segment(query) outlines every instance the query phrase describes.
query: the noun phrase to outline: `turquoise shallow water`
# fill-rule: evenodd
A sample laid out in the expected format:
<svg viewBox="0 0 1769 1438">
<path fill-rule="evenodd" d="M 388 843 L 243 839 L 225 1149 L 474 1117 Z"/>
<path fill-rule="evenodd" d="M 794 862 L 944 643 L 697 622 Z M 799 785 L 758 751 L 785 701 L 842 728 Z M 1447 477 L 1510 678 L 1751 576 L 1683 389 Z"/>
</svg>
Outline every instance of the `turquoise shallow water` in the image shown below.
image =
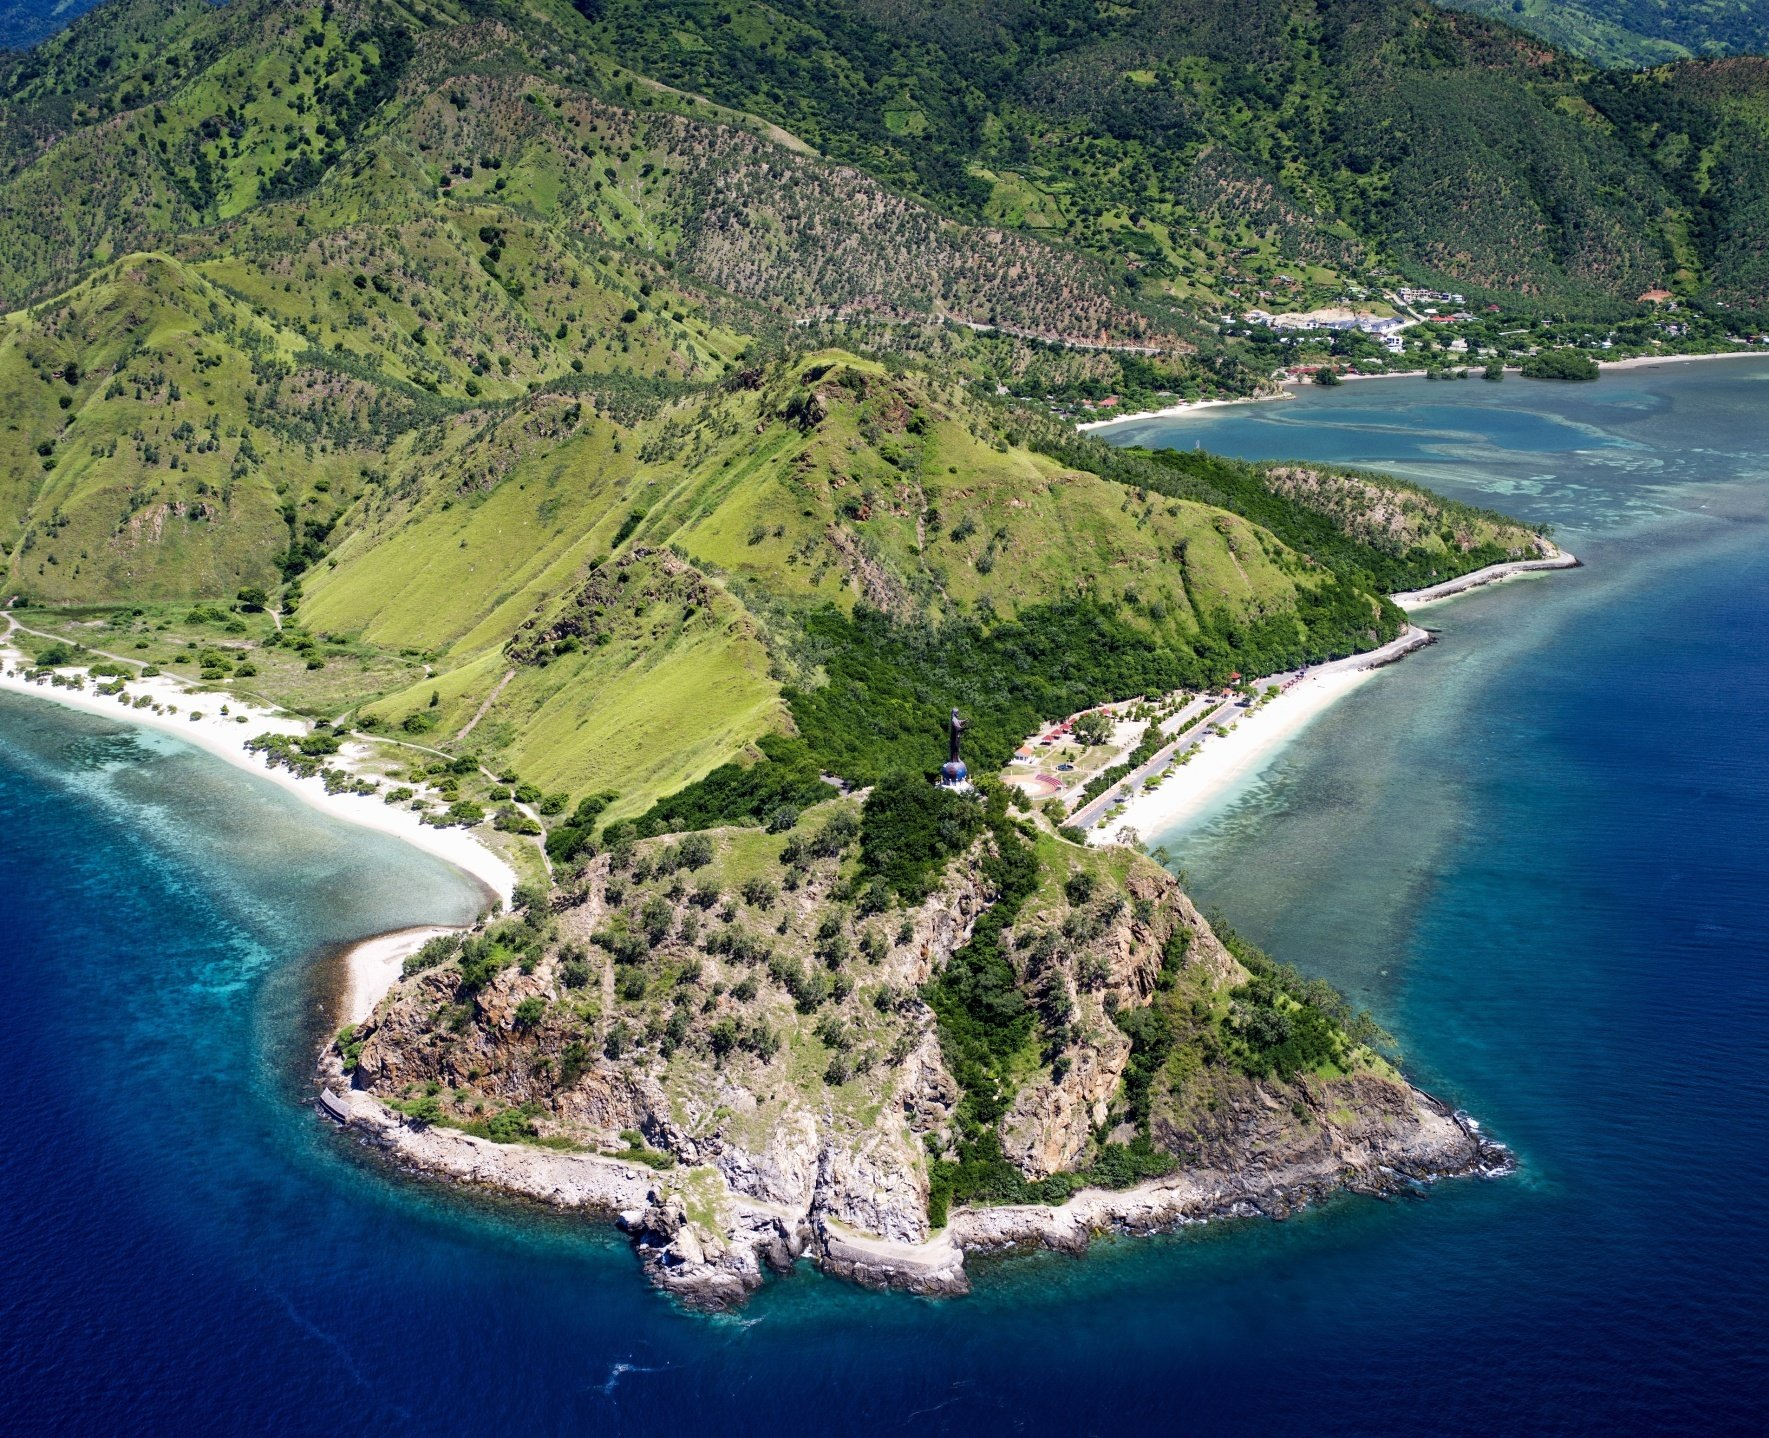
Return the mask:
<svg viewBox="0 0 1769 1438">
<path fill-rule="evenodd" d="M 1177 438 L 1238 452 L 1378 461 L 1555 524 L 1589 568 L 1498 589 L 1431 612 L 1445 642 L 1378 678 L 1318 722 L 1219 818 L 1175 839 L 1196 890 L 1272 950 L 1341 981 L 1396 1031 L 1420 1079 L 1478 1113 L 1522 1158 L 1515 1179 L 1447 1185 L 1419 1203 L 1339 1202 L 1291 1222 L 1227 1224 L 1159 1240 L 1102 1242 L 1090 1256 L 977 1263 L 977 1295 L 948 1305 L 863 1294 L 806 1273 L 768 1288 L 738 1320 L 681 1315 L 643 1286 L 623 1245 L 604 1229 L 441 1191 L 370 1163 L 304 1106 L 327 944 L 391 924 L 461 917 L 475 897 L 449 870 L 386 840 L 337 828 L 207 757 L 25 700 L 0 698 L 0 972 L 9 996 L 1 1138 L 0 1423 L 64 1432 L 673 1432 L 705 1425 L 724 1432 L 1258 1432 L 1759 1430 L 1769 1366 L 1769 1268 L 1763 1243 L 1769 875 L 1769 489 L 1769 365 L 1711 365 L 1607 378 L 1596 387 L 1372 384 L 1172 427 Z"/>
</svg>

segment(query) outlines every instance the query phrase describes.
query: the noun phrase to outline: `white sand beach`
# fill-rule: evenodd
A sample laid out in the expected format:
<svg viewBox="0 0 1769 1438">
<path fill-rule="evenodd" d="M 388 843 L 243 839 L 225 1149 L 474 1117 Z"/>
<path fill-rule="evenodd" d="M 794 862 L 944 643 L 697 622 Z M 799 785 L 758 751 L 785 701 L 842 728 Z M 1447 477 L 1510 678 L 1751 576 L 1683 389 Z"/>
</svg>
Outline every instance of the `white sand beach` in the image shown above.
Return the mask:
<svg viewBox="0 0 1769 1438">
<path fill-rule="evenodd" d="M 148 695 L 169 712 L 156 714 L 151 708 L 138 709 L 85 688 L 79 690 L 28 681 L 21 674 L 29 659 L 8 642 L 0 638 L 0 688 L 168 733 L 276 784 L 333 817 L 398 838 L 455 865 L 483 883 L 507 907 L 518 879 L 512 867 L 464 829 L 427 827 L 410 808 L 388 806 L 378 795 L 328 794 L 319 778 L 300 778 L 285 769 L 271 769 L 244 745 L 262 733 L 305 734 L 309 725 L 291 715 L 217 693 L 195 693 L 168 675 L 127 681 L 131 696 Z"/>
<path fill-rule="evenodd" d="M 460 931 L 449 927 L 427 926 L 392 931 L 356 943 L 345 956 L 345 981 L 338 1022 L 351 1025 L 360 1024 L 371 1016 L 375 1008 L 401 976 L 404 960 L 433 938 Z"/>
<path fill-rule="evenodd" d="M 1119 842 L 1144 842 L 1213 811 L 1326 708 L 1408 653 L 1433 641 L 1427 632 L 1412 625 L 1397 639 L 1377 650 L 1315 667 L 1277 697 L 1236 721 L 1229 732 L 1208 736 L 1192 750 L 1192 757 L 1153 789 L 1135 796 L 1109 824 L 1089 830 L 1089 842 L 1098 845 Z"/>
<path fill-rule="evenodd" d="M 1236 721 L 1230 733 L 1208 736 L 1196 745 L 1189 760 L 1169 774 L 1156 789 L 1136 795 L 1109 825 L 1089 829 L 1089 842 L 1146 841 L 1214 810 L 1325 709 L 1385 667 L 1433 641 L 1431 634 L 1411 624 L 1399 638 L 1378 650 L 1317 666 L 1270 701 Z M 1527 573 L 1580 567 L 1573 554 L 1556 549 L 1549 558 L 1497 564 L 1425 589 L 1392 595 L 1394 602 L 1409 612 Z M 1276 676 L 1258 681 L 1257 690 L 1289 676 Z"/>
<path fill-rule="evenodd" d="M 1290 378 L 1278 380 L 1279 392 L 1246 397 L 1181 402 L 1163 409 L 1122 414 L 1076 423 L 1077 431 L 1090 432 L 1136 421 L 1181 417 L 1223 407 L 1265 403 L 1295 398 L 1299 391 L 1314 387 L 1312 380 Z M 1599 370 L 1623 370 L 1677 363 L 1716 360 L 1762 358 L 1769 356 L 1769 349 L 1759 347 L 1755 349 L 1696 355 L 1649 355 L 1597 362 Z M 1424 378 L 1428 373 L 1425 368 L 1371 374 L 1348 371 L 1341 374 L 1342 383 L 1363 383 L 1375 381 Z M 1483 362 L 1475 357 L 1463 357 L 1453 368 L 1479 369 Z M 1520 366 L 1506 365 L 1506 375 L 1519 375 Z"/>
<path fill-rule="evenodd" d="M 1599 370 L 1621 370 L 1691 362 L 1737 359 L 1762 358 L 1769 356 L 1769 348 L 1760 346 L 1755 349 L 1702 354 L 1646 355 L 1617 360 L 1598 361 Z"/>
<path fill-rule="evenodd" d="M 1159 410 L 1130 413 L 1078 423 L 1075 428 L 1079 431 L 1092 431 L 1130 422 L 1164 418 L 1176 418 L 1218 408 L 1270 402 L 1294 397 L 1286 392 L 1272 394 L 1224 399 L 1185 401 Z"/>
</svg>

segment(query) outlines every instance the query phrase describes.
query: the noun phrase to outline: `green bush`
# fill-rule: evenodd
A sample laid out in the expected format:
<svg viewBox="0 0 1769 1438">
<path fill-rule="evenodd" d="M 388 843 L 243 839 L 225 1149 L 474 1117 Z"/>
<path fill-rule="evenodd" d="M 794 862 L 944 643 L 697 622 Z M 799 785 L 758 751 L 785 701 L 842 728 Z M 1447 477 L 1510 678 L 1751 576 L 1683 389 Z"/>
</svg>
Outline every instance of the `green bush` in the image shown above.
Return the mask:
<svg viewBox="0 0 1769 1438">
<path fill-rule="evenodd" d="M 485 1123 L 485 1136 L 498 1143 L 515 1143 L 534 1137 L 536 1132 L 531 1116 L 524 1107 L 503 1109 Z"/>
<path fill-rule="evenodd" d="M 503 804 L 494 812 L 493 825 L 498 831 L 531 836 L 540 835 L 543 831 L 539 822 L 531 818 L 513 805 Z M 549 854 L 552 848 L 549 843 Z"/>
<path fill-rule="evenodd" d="M 1591 357 L 1583 352 L 1572 348 L 1560 348 L 1540 351 L 1524 360 L 1521 367 L 1521 374 L 1527 378 L 1567 381 L 1596 381 L 1600 375 L 1599 367 Z"/>
<path fill-rule="evenodd" d="M 908 903 L 919 903 L 935 886 L 947 862 L 966 848 L 983 826 L 983 806 L 971 797 L 928 783 L 922 776 L 898 772 L 884 776 L 874 787 L 864 806 L 860 828 L 861 874 L 878 878 Z"/>
<path fill-rule="evenodd" d="M 831 789 L 820 780 L 821 770 L 802 741 L 769 734 L 758 742 L 766 759 L 747 766 L 732 762 L 715 769 L 701 780 L 657 802 L 640 820 L 637 828 L 645 835 L 700 829 L 725 824 L 766 824 L 779 833 L 774 818 L 789 812 L 792 818 L 782 827 L 791 828 L 799 810 L 831 797 Z"/>
</svg>

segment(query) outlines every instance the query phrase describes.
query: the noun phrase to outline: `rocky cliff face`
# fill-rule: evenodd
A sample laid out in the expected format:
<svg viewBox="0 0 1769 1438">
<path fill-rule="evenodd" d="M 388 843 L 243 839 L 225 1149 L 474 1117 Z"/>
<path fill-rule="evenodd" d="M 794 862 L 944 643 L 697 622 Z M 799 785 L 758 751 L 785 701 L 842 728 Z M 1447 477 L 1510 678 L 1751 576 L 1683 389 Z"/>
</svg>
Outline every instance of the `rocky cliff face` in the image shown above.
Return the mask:
<svg viewBox="0 0 1769 1438">
<path fill-rule="evenodd" d="M 1103 1228 L 1152 1229 L 1223 1213 L 1278 1212 L 1339 1187 L 1383 1191 L 1410 1177 L 1466 1172 L 1494 1161 L 1476 1133 L 1346 1042 L 1315 1072 L 1254 1077 L 1232 1026 L 1251 977 L 1165 871 L 1123 850 L 1066 854 L 1002 938 L 1018 986 L 1037 1010 L 1036 1049 L 998 1127 L 1001 1152 L 1030 1182 L 1084 1170 L 1108 1144 L 1140 1139 L 1174 1158 L 1172 1173 L 1118 1192 L 1087 1188 L 1064 1204 L 956 1210 L 940 1233 L 929 1226 L 930 1156 L 955 1154 L 962 1090 L 944 1058 L 938 1023 L 921 993 L 999 900 L 985 874 L 986 837 L 957 859 L 921 904 L 885 902 L 854 879 L 852 803 L 839 801 L 793 836 L 741 831 L 650 842 L 594 860 L 555 898 L 556 911 L 506 921 L 414 962 L 412 971 L 329 1061 L 348 1121 L 405 1161 L 546 1201 L 617 1212 L 654 1280 L 696 1304 L 727 1307 L 805 1254 L 853 1281 L 947 1294 L 965 1291 L 964 1251 L 1033 1243 L 1075 1248 Z M 1129 1021 L 1139 1011 L 1162 1015 L 1160 1066 L 1149 1060 L 1150 1026 Z M 1125 1076 L 1143 1044 L 1137 1099 Z"/>
<path fill-rule="evenodd" d="M 1059 1008 L 1066 1003 L 1082 1038 L 1069 1052 L 1069 1063 L 1055 1066 L 1020 1091 L 1003 1124 L 1002 1149 L 1028 1178 L 1043 1178 L 1075 1167 L 1108 1117 L 1133 1047 L 1112 1015 L 1148 1004 L 1155 992 L 1170 945 L 1183 942 L 1191 969 L 1217 985 L 1245 976 L 1173 878 L 1153 865 L 1140 865 L 1125 878 L 1123 895 L 1112 895 L 1102 908 L 1077 910 L 1072 904 L 1035 910 L 1017 926 L 1016 949 L 1022 959 L 1023 976 L 1042 984 Z"/>
</svg>

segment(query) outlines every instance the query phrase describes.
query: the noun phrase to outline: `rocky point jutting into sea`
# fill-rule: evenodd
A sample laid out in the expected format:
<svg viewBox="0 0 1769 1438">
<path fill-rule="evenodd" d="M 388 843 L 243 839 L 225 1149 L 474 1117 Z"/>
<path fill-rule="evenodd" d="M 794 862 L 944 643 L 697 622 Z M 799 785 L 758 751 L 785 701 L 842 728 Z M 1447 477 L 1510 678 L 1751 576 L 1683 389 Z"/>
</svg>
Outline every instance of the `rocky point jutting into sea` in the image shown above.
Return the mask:
<svg viewBox="0 0 1769 1438">
<path fill-rule="evenodd" d="M 1331 1201 L 1289 1220 L 1200 1224 L 1160 1238 L 1096 1241 L 1084 1262 L 1054 1253 L 966 1261 L 974 1292 L 962 1303 L 908 1301 L 807 1274 L 765 1286 L 738 1317 L 702 1321 L 647 1290 L 612 1223 L 434 1180 L 313 1115 L 313 1058 L 332 1033 L 333 945 L 367 933 L 471 921 L 477 887 L 406 844 L 345 824 L 154 730 L 0 693 L 0 951 L 13 1000 L 0 1198 L 11 1224 L 0 1262 L 10 1369 L 0 1416 L 20 1431 L 336 1432 L 668 1432 L 712 1426 L 736 1438 L 912 1430 L 930 1437 L 1121 1427 L 1347 1435 L 1404 1432 L 1756 1432 L 1762 1425 L 1766 1196 L 1754 1166 L 1769 1136 L 1762 1044 L 1769 907 L 1769 555 L 1760 541 L 1769 493 L 1762 359 L 1621 373 L 1585 388 L 1410 382 L 1313 390 L 1283 406 L 1229 409 L 1203 440 L 1214 451 L 1378 465 L 1555 529 L 1587 567 L 1452 599 L 1423 617 L 1440 639 L 1334 704 L 1219 806 L 1166 841 L 1198 906 L 1379 1014 L 1415 1083 L 1476 1115 L 1518 1158 L 1506 1181 L 1436 1184 L 1425 1202 Z M 551 1158 L 533 1142 L 496 1145 L 511 1157 Z"/>
<path fill-rule="evenodd" d="M 1152 1233 L 1219 1216 L 1282 1215 L 1333 1192 L 1394 1193 L 1440 1177 L 1503 1172 L 1509 1159 L 1471 1121 L 1410 1085 L 1367 1047 L 1343 1041 L 1332 1074 L 1251 1075 L 1213 1060 L 1205 1032 L 1193 1073 L 1176 1085 L 1163 1079 L 1140 1121 L 1172 1172 L 1117 1187 L 1083 1186 L 1063 1200 L 954 1208 L 944 1226 L 930 1223 L 929 1155 L 942 1153 L 958 1125 L 959 1088 L 942 1057 L 934 1012 L 919 996 L 1002 897 L 984 874 L 983 841 L 955 861 L 878 960 L 879 992 L 891 995 L 882 1028 L 896 1058 L 823 1091 L 737 1050 L 705 1064 L 627 1063 L 579 1052 L 565 1088 L 555 1086 L 544 1056 L 570 1047 L 524 1025 L 524 1004 L 570 990 L 568 967 L 594 946 L 632 874 L 667 845 L 645 843 L 623 875 L 602 858 L 542 922 L 555 933 L 536 961 L 501 970 L 469 999 L 471 1017 L 436 1023 L 456 1006 L 460 974 L 436 964 L 413 970 L 369 1021 L 324 1055 L 322 1110 L 404 1165 L 455 1181 L 618 1218 L 655 1282 L 698 1307 L 728 1308 L 806 1255 L 830 1275 L 934 1296 L 967 1293 L 966 1253 L 1040 1247 L 1080 1253 L 1098 1232 Z M 1166 871 L 1120 849 L 1107 860 L 1124 870 L 1128 900 L 1093 912 L 1058 893 L 1025 907 L 1001 939 L 1074 995 L 1081 1038 L 1060 1076 L 1026 1086 L 1000 1121 L 1002 1152 L 1033 1182 L 1074 1170 L 1107 1115 L 1137 1046 L 1113 1017 L 1182 996 L 1187 1015 L 1221 1003 L 1252 978 Z M 506 1142 L 428 1121 L 409 1095 L 470 1089 L 477 1112 L 534 1113 L 530 1135 L 561 1147 Z M 790 918 L 810 920 L 834 883 L 836 863 L 824 860 L 783 903 Z M 727 863 L 745 835 L 717 833 L 708 865 Z M 1120 1115 L 1119 1143 L 1134 1142 L 1136 1122 Z M 668 918 L 672 931 L 694 907 L 685 897 Z M 1070 935 L 1069 950 L 1052 953 L 1048 935 Z M 650 1164 L 617 1155 L 638 1147 Z M 615 983 L 612 960 L 596 982 Z"/>
</svg>

